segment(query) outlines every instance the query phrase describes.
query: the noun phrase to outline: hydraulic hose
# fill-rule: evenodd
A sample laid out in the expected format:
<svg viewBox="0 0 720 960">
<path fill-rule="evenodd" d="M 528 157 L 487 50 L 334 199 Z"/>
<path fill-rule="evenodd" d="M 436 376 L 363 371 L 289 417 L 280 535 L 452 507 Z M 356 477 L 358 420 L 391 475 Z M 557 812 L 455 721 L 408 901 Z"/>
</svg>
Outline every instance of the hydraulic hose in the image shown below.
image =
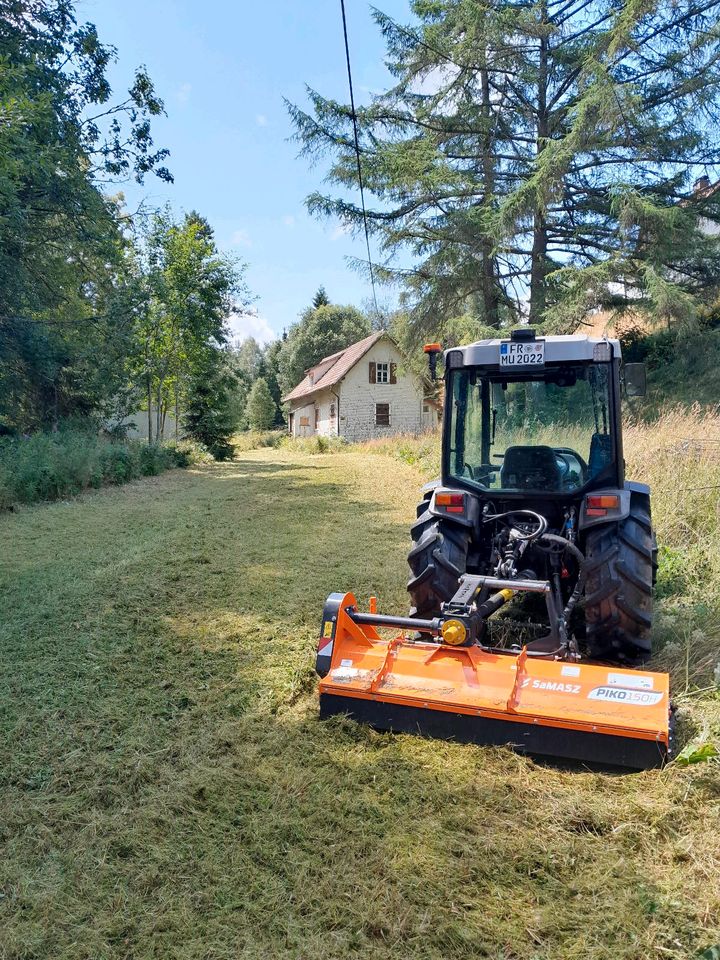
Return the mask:
<svg viewBox="0 0 720 960">
<path fill-rule="evenodd" d="M 586 562 L 585 557 L 575 544 L 560 535 L 549 533 L 544 533 L 539 539 L 551 545 L 560 545 L 572 555 L 576 560 L 578 564 L 578 577 L 574 588 L 568 600 L 563 613 L 563 619 L 567 622 L 574 608 L 582 595 L 586 579 Z"/>
<path fill-rule="evenodd" d="M 514 527 L 516 539 L 528 541 L 536 539 L 543 535 L 547 529 L 548 523 L 546 518 L 537 512 L 527 509 L 519 509 L 493 514 L 485 514 L 482 518 L 483 523 L 495 520 L 501 520 L 522 515 L 532 517 L 538 524 L 538 529 L 532 531 L 528 534 L 522 534 Z"/>
</svg>

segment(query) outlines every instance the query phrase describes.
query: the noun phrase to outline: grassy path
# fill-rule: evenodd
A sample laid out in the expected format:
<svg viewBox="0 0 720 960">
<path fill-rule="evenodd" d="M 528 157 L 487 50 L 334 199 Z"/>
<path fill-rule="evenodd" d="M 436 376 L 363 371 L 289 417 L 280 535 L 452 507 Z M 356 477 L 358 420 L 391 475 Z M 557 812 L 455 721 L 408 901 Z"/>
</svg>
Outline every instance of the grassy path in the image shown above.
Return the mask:
<svg viewBox="0 0 720 960">
<path fill-rule="evenodd" d="M 493 958 L 499 960 L 614 960 L 689 956 L 720 939 L 720 785 L 715 768 L 613 777 L 543 768 L 507 752 L 380 735 L 344 722 L 318 723 L 311 665 L 322 602 L 331 589 L 354 588 L 360 598 L 376 592 L 385 609 L 404 609 L 405 549 L 420 480 L 409 466 L 375 455 L 310 456 L 267 450 L 244 454 L 234 463 L 181 472 L 0 518 L 0 958 L 54 960 L 264 958 Z"/>
</svg>

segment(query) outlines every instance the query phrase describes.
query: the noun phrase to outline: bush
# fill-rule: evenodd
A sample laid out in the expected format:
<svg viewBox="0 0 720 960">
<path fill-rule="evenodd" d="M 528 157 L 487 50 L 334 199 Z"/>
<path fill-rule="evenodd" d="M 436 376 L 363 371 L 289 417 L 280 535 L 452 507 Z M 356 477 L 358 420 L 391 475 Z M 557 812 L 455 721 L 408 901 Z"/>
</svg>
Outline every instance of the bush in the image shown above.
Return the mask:
<svg viewBox="0 0 720 960">
<path fill-rule="evenodd" d="M 260 431 L 250 430 L 234 435 L 232 442 L 236 452 L 247 451 L 266 447 L 275 448 L 281 446 L 286 436 L 285 430 L 278 430 Z"/>
<path fill-rule="evenodd" d="M 186 442 L 177 446 L 154 444 L 150 445 L 138 440 L 122 440 L 99 436 L 94 424 L 80 425 L 74 424 L 51 434 L 40 433 L 27 437 L 0 440 L 0 510 L 10 509 L 16 504 L 25 504 L 71 496 L 89 488 L 97 488 L 105 484 L 121 484 L 141 476 L 154 476 L 172 467 L 185 466 L 202 459 L 203 453 L 197 446 Z"/>
<path fill-rule="evenodd" d="M 336 436 L 328 437 L 316 435 L 311 437 L 293 437 L 285 436 L 281 442 L 282 447 L 293 451 L 314 454 L 337 453 L 347 449 L 349 445 L 345 438 Z"/>
<path fill-rule="evenodd" d="M 180 468 L 186 468 L 194 464 L 203 463 L 209 463 L 213 461 L 212 455 L 202 443 L 185 438 L 176 444 L 168 445 L 166 448 L 170 453 L 173 459 L 173 465 Z"/>
</svg>

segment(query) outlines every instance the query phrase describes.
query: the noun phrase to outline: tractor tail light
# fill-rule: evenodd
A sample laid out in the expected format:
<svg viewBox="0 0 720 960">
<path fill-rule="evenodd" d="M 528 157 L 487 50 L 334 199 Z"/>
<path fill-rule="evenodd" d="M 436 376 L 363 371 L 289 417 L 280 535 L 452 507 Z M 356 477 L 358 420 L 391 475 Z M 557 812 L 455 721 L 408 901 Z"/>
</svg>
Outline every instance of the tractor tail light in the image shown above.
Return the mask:
<svg viewBox="0 0 720 960">
<path fill-rule="evenodd" d="M 435 500 L 435 506 L 444 508 L 447 513 L 464 513 L 464 495 L 460 493 L 437 493 Z"/>
<path fill-rule="evenodd" d="M 589 495 L 587 498 L 587 506 L 591 508 L 617 509 L 619 506 L 619 497 L 615 495 Z"/>
<path fill-rule="evenodd" d="M 609 510 L 618 510 L 620 503 L 620 498 L 616 495 L 588 495 L 586 502 L 586 516 L 605 516 Z"/>
</svg>

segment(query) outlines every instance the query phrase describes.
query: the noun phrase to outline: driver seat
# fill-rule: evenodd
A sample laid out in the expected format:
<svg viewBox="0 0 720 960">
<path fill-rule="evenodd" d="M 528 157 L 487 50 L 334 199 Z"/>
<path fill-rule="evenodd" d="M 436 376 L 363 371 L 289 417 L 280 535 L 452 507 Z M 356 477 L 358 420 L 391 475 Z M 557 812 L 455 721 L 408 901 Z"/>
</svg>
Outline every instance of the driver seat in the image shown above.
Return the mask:
<svg viewBox="0 0 720 960">
<path fill-rule="evenodd" d="M 561 487 L 562 478 L 556 455 L 550 446 L 509 446 L 505 452 L 500 478 L 502 487 L 510 489 L 544 490 L 544 489 L 558 491 Z"/>
</svg>

